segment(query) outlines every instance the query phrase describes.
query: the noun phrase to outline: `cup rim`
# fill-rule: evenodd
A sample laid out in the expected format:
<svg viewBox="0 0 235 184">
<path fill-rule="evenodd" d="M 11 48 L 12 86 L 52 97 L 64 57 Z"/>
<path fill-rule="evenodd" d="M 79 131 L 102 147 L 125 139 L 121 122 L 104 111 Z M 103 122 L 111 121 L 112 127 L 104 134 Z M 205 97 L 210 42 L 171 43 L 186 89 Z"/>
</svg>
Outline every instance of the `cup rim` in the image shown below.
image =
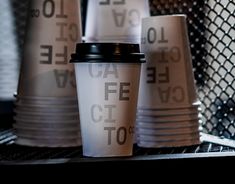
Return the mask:
<svg viewBox="0 0 235 184">
<path fill-rule="evenodd" d="M 182 13 L 180 14 L 170 14 L 162 15 L 158 15 L 147 17 L 142 18 L 143 22 L 144 21 L 148 20 L 153 19 L 153 20 L 157 18 L 166 18 L 179 17 L 183 17 L 187 18 L 187 15 Z"/>
<path fill-rule="evenodd" d="M 144 54 L 140 52 L 140 49 L 139 44 L 120 42 L 121 43 L 111 42 L 88 42 L 86 43 L 77 43 L 76 46 L 76 52 L 72 54 L 71 55 L 70 63 L 137 63 L 142 63 L 146 62 Z"/>
</svg>

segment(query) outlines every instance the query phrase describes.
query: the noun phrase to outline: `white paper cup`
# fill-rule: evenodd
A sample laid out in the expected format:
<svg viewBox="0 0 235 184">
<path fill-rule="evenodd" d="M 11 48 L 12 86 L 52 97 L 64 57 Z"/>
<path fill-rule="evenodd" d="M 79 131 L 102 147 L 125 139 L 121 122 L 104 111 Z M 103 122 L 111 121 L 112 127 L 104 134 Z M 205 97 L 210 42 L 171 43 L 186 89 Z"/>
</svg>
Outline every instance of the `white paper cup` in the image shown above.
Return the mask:
<svg viewBox="0 0 235 184">
<path fill-rule="evenodd" d="M 79 102 L 80 119 L 83 145 L 83 153 L 85 156 L 100 157 L 123 156 L 128 156 L 132 155 L 133 140 L 133 136 L 135 124 L 137 100 L 138 96 L 139 82 L 141 62 L 143 62 L 143 55 L 139 53 L 139 48 L 138 44 L 110 43 L 87 43 L 85 44 L 77 44 L 76 54 L 73 54 L 71 62 L 75 63 L 75 68 Z"/>
<path fill-rule="evenodd" d="M 75 0 L 57 1 L 32 0 L 30 3 L 30 13 L 24 47 L 23 60 L 20 73 L 20 78 L 18 88 L 18 95 L 23 96 L 58 97 L 62 97 L 66 96 L 71 97 L 76 97 L 76 89 L 74 71 L 73 65 L 69 64 L 69 57 L 74 49 L 77 42 L 81 42 L 81 31 L 80 6 L 80 1 Z"/>
<path fill-rule="evenodd" d="M 96 42 L 94 41 L 103 42 L 125 42 L 140 43 L 141 27 L 141 18 L 149 16 L 150 12 L 148 0 L 122 1 L 109 1 L 89 0 L 88 3 L 88 8 L 86 20 L 85 38 L 86 42 Z"/>
<path fill-rule="evenodd" d="M 51 147 L 77 145 L 78 141 L 71 140 L 78 136 L 72 132 L 79 131 L 78 127 L 79 121 L 79 114 L 77 106 L 77 96 L 75 76 L 74 66 L 69 63 L 70 55 L 75 48 L 76 43 L 81 41 L 81 33 L 80 0 L 62 0 L 55 1 L 33 0 L 30 3 L 30 15 L 28 21 L 28 28 L 25 40 L 22 66 L 21 67 L 19 83 L 16 98 L 15 118 L 16 136 L 20 139 L 16 143 L 34 146 L 47 146 Z M 49 127 L 56 124 L 60 127 L 63 125 L 64 129 L 58 130 L 58 128 L 53 131 Z M 65 124 L 74 125 L 74 131 L 67 131 Z M 38 122 L 45 126 L 45 128 L 38 128 Z M 28 135 L 27 141 L 21 138 Z M 61 138 L 62 142 L 55 140 L 57 138 Z M 28 123 L 31 123 L 31 126 L 23 126 Z M 66 137 L 70 136 L 71 144 Z M 35 136 L 41 138 L 35 141 Z"/>
<path fill-rule="evenodd" d="M 142 21 L 142 31 L 141 35 L 142 39 L 141 45 L 141 49 L 145 54 L 147 63 L 142 65 L 139 96 L 138 103 L 138 107 L 143 108 L 157 108 L 161 109 L 168 108 L 174 108 L 189 107 L 198 101 L 194 81 L 192 66 L 191 55 L 190 51 L 186 25 L 186 15 L 169 15 L 167 16 L 158 16 L 143 18 Z"/>
</svg>

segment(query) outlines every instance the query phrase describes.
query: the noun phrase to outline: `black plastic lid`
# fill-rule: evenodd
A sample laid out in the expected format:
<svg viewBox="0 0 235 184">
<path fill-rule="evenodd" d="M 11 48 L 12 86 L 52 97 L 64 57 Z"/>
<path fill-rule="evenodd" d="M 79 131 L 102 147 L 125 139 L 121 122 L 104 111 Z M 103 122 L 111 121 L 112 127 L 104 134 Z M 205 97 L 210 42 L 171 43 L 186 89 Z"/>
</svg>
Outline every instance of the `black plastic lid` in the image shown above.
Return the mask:
<svg viewBox="0 0 235 184">
<path fill-rule="evenodd" d="M 117 63 L 141 63 L 145 62 L 145 58 L 144 54 L 140 52 L 139 44 L 121 43 L 78 43 L 76 46 L 76 53 L 71 55 L 71 59 L 70 62 L 73 63 L 87 62 L 90 63 L 110 63 L 112 62 Z"/>
</svg>

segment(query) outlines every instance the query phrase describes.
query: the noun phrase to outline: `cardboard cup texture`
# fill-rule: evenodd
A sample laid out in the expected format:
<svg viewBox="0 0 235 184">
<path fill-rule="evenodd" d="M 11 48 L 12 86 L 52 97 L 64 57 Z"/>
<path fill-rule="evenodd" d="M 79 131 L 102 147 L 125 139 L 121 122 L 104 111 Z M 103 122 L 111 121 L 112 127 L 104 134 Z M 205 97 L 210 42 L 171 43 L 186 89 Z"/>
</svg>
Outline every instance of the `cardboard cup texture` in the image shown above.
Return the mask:
<svg viewBox="0 0 235 184">
<path fill-rule="evenodd" d="M 139 84 L 140 68 L 140 64 L 118 63 L 113 64 L 111 63 L 80 63 L 75 64 L 76 76 L 78 91 L 80 114 L 80 118 L 83 146 L 83 154 L 86 156 L 102 157 L 117 156 L 127 156 L 132 155 L 133 139 L 134 128 Z"/>
<path fill-rule="evenodd" d="M 177 129 L 181 130 L 183 128 L 193 127 L 198 126 L 198 122 L 201 123 L 201 119 L 200 121 L 197 117 L 197 119 L 188 120 L 180 121 L 167 121 L 163 122 L 145 121 L 137 121 L 136 127 L 137 126 L 139 128 L 157 129 Z"/>
<path fill-rule="evenodd" d="M 90 0 L 88 3 L 88 12 L 86 21 L 86 25 L 85 38 L 87 42 L 93 42 L 97 41 L 102 42 L 123 42 L 140 43 L 141 27 L 141 18 L 149 16 L 150 12 L 148 0 L 123 1 L 111 1 Z"/>
<path fill-rule="evenodd" d="M 190 127 L 178 128 L 172 129 L 162 128 L 156 129 L 150 128 L 152 129 L 144 128 L 137 127 L 136 131 L 141 135 L 167 135 L 165 136 L 174 135 L 178 135 L 187 134 L 191 133 L 198 132 L 199 128 L 198 126 L 194 126 Z"/>
<path fill-rule="evenodd" d="M 142 19 L 141 47 L 141 51 L 145 54 L 147 63 L 142 65 L 140 87 L 138 107 L 143 108 L 171 108 L 190 107 L 195 102 L 197 102 L 197 96 L 194 81 L 189 43 L 186 25 L 186 16 L 182 15 L 170 15 L 168 16 L 155 16 Z"/>
<path fill-rule="evenodd" d="M 77 42 L 81 42 L 81 29 L 80 0 L 58 0 L 54 1 L 36 0 L 30 1 L 30 12 L 28 20 L 28 25 L 24 47 L 23 60 L 20 73 L 20 77 L 16 99 L 15 118 L 16 122 L 14 126 L 17 137 L 16 144 L 33 146 L 60 147 L 81 146 L 81 140 L 79 126 L 79 115 L 78 108 L 76 108 L 77 102 L 76 86 L 74 66 L 69 63 L 70 55 L 75 48 Z"/>
<path fill-rule="evenodd" d="M 21 68 L 19 85 L 18 90 L 18 95 L 23 96 L 59 97 L 62 96 L 76 96 L 76 88 L 74 70 L 73 65 L 69 64 L 70 55 L 74 49 L 77 42 L 81 42 L 81 32 L 80 1 L 74 0 L 60 0 L 54 1 L 32 0 L 30 10 L 30 17 L 29 17 L 24 50 L 24 57 Z"/>
</svg>

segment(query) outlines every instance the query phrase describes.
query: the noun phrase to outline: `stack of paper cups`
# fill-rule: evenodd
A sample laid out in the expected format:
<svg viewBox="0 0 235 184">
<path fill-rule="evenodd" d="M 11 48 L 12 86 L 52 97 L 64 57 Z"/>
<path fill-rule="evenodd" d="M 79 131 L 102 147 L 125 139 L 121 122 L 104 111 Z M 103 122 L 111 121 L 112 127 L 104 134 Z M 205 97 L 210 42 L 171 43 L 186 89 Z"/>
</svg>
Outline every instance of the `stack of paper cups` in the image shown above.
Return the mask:
<svg viewBox="0 0 235 184">
<path fill-rule="evenodd" d="M 17 85 L 19 70 L 19 60 L 17 50 L 16 38 L 14 34 L 14 22 L 12 13 L 12 9 L 10 5 L 10 1 L 8 0 L 1 0 L 0 3 L 0 22 L 1 20 L 0 27 L 0 100 L 8 101 L 9 100 L 13 100 L 13 95 L 14 93 L 17 89 Z"/>
<path fill-rule="evenodd" d="M 16 143 L 24 145 L 34 146 L 57 147 L 62 147 L 77 146 L 81 145 L 81 140 L 79 124 L 79 115 L 77 101 L 76 90 L 75 73 L 73 65 L 69 64 L 70 54 L 74 49 L 77 42 L 81 42 L 81 36 L 80 3 L 76 0 L 59 0 L 53 1 L 35 0 L 31 2 L 30 15 L 28 25 L 28 30 L 25 42 L 24 53 L 24 58 L 21 69 L 18 91 L 16 97 L 15 110 L 16 116 L 14 117 L 16 121 L 14 125 L 18 139 Z"/>
<path fill-rule="evenodd" d="M 148 17 L 150 12 L 149 7 L 148 0 L 123 1 L 111 1 L 89 0 L 88 3 L 88 11 L 86 21 L 85 38 L 86 42 L 123 42 L 140 43 L 141 27 L 141 18 Z"/>
<path fill-rule="evenodd" d="M 145 18 L 142 23 L 142 39 L 141 48 L 146 57 L 147 63 L 142 65 L 139 98 L 137 112 L 137 144 L 142 147 L 168 147 L 185 146 L 199 144 L 200 103 L 198 100 L 195 87 L 187 32 L 186 21 L 186 16 L 182 15 L 170 15 L 168 16 L 160 16 Z"/>
</svg>

